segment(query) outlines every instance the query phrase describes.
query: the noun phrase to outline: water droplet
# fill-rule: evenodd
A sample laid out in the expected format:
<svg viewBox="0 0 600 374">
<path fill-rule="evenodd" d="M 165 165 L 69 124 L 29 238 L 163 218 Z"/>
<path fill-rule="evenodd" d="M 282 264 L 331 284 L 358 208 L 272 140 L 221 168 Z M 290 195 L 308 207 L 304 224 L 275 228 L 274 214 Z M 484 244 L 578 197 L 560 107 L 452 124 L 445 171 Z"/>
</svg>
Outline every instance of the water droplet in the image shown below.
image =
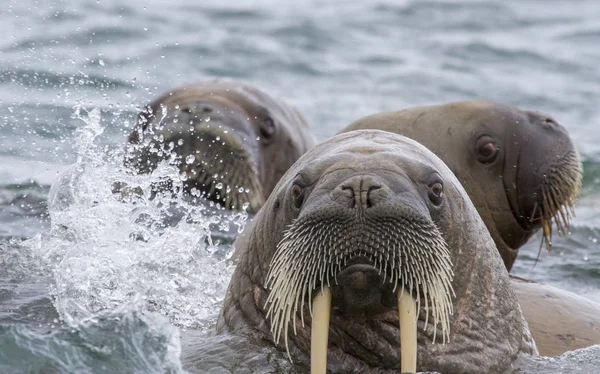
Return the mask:
<svg viewBox="0 0 600 374">
<path fill-rule="evenodd" d="M 217 136 L 216 139 L 216 141 L 219 141 L 221 139 L 220 136 Z"/>
<path fill-rule="evenodd" d="M 179 139 L 178 141 L 178 145 L 180 146 L 184 144 L 184 140 L 183 139 Z"/>
<path fill-rule="evenodd" d="M 249 202 L 248 204 L 247 202 L 243 204 L 242 207 L 243 211 L 245 212 L 249 206 Z"/>
<path fill-rule="evenodd" d="M 582 260 L 587 262 L 589 259 L 590 258 L 586 255 L 582 258 L 584 259 Z"/>
<path fill-rule="evenodd" d="M 186 173 L 182 173 L 181 175 L 180 173 L 180 180 L 183 181 L 187 181 L 188 177 Z"/>
<path fill-rule="evenodd" d="M 205 122 L 209 122 L 211 119 L 210 115 L 209 117 L 208 115 L 204 120 Z"/>
<path fill-rule="evenodd" d="M 193 155 L 188 155 L 185 159 L 186 163 L 189 164 L 190 164 L 194 163 L 195 159 L 195 156 Z"/>
<path fill-rule="evenodd" d="M 221 190 L 223 187 L 223 183 L 220 182 L 216 184 L 215 188 Z"/>
<path fill-rule="evenodd" d="M 243 193 L 244 192 L 244 188 L 243 187 L 239 187 L 237 191 L 239 192 L 237 193 Z"/>
<path fill-rule="evenodd" d="M 105 62 L 101 59 L 100 58 L 99 63 L 101 66 L 105 66 Z"/>
</svg>

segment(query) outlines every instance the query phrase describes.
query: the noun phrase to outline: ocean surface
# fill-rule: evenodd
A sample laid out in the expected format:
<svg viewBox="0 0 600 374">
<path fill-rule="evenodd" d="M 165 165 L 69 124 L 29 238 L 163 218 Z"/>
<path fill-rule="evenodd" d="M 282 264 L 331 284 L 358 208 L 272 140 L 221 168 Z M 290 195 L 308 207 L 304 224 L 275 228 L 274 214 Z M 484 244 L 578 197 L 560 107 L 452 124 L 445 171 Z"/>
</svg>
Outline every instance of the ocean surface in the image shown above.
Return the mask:
<svg viewBox="0 0 600 374">
<path fill-rule="evenodd" d="M 555 238 L 552 253 L 542 252 L 536 264 L 540 239 L 536 236 L 520 253 L 513 274 L 551 284 L 600 302 L 600 4 L 597 0 L 441 1 L 228 1 L 4 0 L 0 9 L 0 333 L 0 373 L 237 373 L 294 371 L 283 355 L 268 350 L 255 354 L 239 338 L 214 336 L 214 323 L 233 268 L 227 263 L 233 239 L 249 217 L 186 204 L 185 200 L 118 202 L 109 191 L 113 182 L 130 179 L 121 166 L 125 139 L 141 106 L 164 91 L 180 84 L 217 76 L 245 79 L 296 105 L 308 119 L 318 140 L 326 139 L 355 119 L 377 112 L 466 99 L 488 99 L 549 113 L 569 130 L 584 162 L 584 185 L 569 236 Z M 600 349 L 592 349 L 531 365 L 530 372 L 547 373 L 549 362 L 557 373 L 594 373 L 594 362 L 600 361 Z M 176 172 L 166 166 L 140 184 Z"/>
</svg>

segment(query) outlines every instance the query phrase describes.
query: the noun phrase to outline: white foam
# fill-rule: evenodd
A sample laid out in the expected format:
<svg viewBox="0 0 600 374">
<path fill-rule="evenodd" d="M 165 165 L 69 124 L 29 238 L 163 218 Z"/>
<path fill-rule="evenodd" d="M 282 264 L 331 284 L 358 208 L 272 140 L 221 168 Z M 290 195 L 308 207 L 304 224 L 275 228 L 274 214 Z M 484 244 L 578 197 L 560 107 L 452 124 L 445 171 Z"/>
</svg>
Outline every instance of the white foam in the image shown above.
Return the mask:
<svg viewBox="0 0 600 374">
<path fill-rule="evenodd" d="M 49 197 L 49 208 L 51 219 L 51 230 L 32 239 L 27 243 L 35 256 L 51 269 L 54 279 L 55 305 L 63 320 L 70 324 L 76 324 L 98 313 L 117 309 L 139 294 L 147 302 L 149 307 L 165 316 L 175 325 L 185 327 L 202 327 L 211 324 L 217 314 L 233 269 L 227 262 L 231 250 L 213 242 L 213 231 L 241 230 L 247 217 L 245 213 L 213 213 L 209 206 L 188 202 L 183 196 L 150 198 L 149 186 L 164 177 L 178 181 L 178 170 L 171 165 L 163 164 L 151 175 L 131 176 L 122 166 L 122 150 L 107 149 L 96 145 L 95 140 L 103 132 L 98 109 L 85 114 L 75 113 L 85 124 L 74 133 L 78 154 L 77 163 L 66 169 L 52 187 Z M 145 193 L 140 196 L 125 198 L 111 191 L 114 182 L 124 182 L 131 186 L 140 186 Z"/>
</svg>

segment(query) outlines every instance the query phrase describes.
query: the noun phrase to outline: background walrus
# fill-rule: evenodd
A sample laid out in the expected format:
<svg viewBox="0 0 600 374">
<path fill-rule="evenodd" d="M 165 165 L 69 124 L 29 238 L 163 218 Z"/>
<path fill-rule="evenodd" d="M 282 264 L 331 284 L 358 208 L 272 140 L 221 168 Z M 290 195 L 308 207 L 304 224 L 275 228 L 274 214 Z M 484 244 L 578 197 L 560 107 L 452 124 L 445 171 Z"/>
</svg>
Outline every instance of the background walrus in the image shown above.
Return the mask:
<svg viewBox="0 0 600 374">
<path fill-rule="evenodd" d="M 399 322 L 396 300 L 399 292 L 409 292 L 419 300 L 418 335 L 418 371 L 436 370 L 445 373 L 502 373 L 520 352 L 533 353 L 535 349 L 505 268 L 492 239 L 460 183 L 444 163 L 425 147 L 410 139 L 386 132 L 370 130 L 341 134 L 319 145 L 300 158 L 281 179 L 263 208 L 234 244 L 240 255 L 218 323 L 218 330 L 246 334 L 288 350 L 295 360 L 306 363 L 311 345 L 311 329 L 302 322 L 311 322 L 311 299 L 323 288 L 331 287 L 333 302 L 329 328 L 328 367 L 332 372 L 397 372 L 400 363 Z M 446 340 L 448 344 L 432 344 L 432 340 Z"/>
<path fill-rule="evenodd" d="M 582 177 L 582 169 L 578 154 L 566 130 L 547 115 L 493 102 L 469 101 L 435 106 L 417 107 L 395 112 L 377 114 L 363 118 L 349 125 L 342 132 L 358 129 L 379 129 L 401 134 L 417 140 L 438 155 L 451 169 L 462 183 L 493 237 L 507 268 L 511 268 L 519 249 L 540 227 L 544 227 L 543 240 L 550 244 L 552 219 L 556 222 L 560 233 L 568 228 L 572 205 L 579 190 Z M 513 283 L 522 309 L 540 352 L 545 355 L 553 355 L 600 343 L 600 305 L 577 295 L 543 284 L 515 279 Z"/>
<path fill-rule="evenodd" d="M 574 201 L 581 185 L 582 169 L 579 156 L 566 130 L 546 114 L 521 110 L 512 106 L 492 102 L 468 101 L 441 105 L 417 107 L 394 112 L 381 113 L 365 117 L 354 122 L 340 132 L 346 132 L 359 129 L 379 129 L 403 135 L 415 140 L 424 145 L 444 161 L 457 176 L 483 219 L 495 242 L 508 270 L 512 267 L 520 247 L 542 226 L 544 242 L 550 248 L 553 221 L 561 233 L 568 229 Z"/>
<path fill-rule="evenodd" d="M 256 87 L 244 82 L 227 79 L 218 79 L 184 86 L 168 91 L 149 104 L 140 114 L 138 123 L 129 136 L 125 164 L 141 173 L 152 172 L 163 159 L 175 161 L 186 178 L 184 185 L 186 190 L 196 195 L 201 195 L 231 209 L 242 209 L 245 204 L 250 212 L 255 212 L 260 208 L 281 176 L 299 157 L 314 145 L 315 141 L 304 118 L 295 108 L 281 100 L 272 97 Z"/>
</svg>

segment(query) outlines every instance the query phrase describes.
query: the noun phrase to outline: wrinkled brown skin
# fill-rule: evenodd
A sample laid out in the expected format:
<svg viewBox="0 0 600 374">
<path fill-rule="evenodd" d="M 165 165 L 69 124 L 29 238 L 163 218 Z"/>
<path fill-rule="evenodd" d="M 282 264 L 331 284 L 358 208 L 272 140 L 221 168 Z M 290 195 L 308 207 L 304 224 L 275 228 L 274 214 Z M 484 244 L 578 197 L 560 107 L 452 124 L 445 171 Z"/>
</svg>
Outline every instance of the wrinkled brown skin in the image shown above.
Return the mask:
<svg viewBox="0 0 600 374">
<path fill-rule="evenodd" d="M 558 288 L 512 276 L 512 283 L 518 297 L 522 310 L 540 354 L 544 356 L 553 356 L 577 349 L 600 344 L 600 305 L 588 299 Z"/>
<path fill-rule="evenodd" d="M 539 187 L 546 172 L 567 152 L 576 152 L 567 131 L 546 114 L 522 110 L 508 105 L 482 101 L 466 101 L 434 106 L 416 107 L 394 112 L 379 113 L 362 118 L 344 128 L 340 133 L 362 129 L 376 129 L 393 132 L 414 139 L 428 148 L 445 162 L 462 184 L 481 216 L 497 246 L 509 272 L 518 254 L 518 250 L 540 227 L 540 221 L 527 216 L 534 210 L 533 205 L 539 198 Z M 486 164 L 478 161 L 476 154 L 476 141 L 485 134 L 494 139 L 499 148 L 499 154 L 493 162 Z"/>
<path fill-rule="evenodd" d="M 403 183 L 411 182 L 414 174 L 426 170 L 435 169 L 444 180 L 444 213 L 434 220 L 450 250 L 454 274 L 452 285 L 456 296 L 453 300 L 454 313 L 451 317 L 450 343 L 434 345 L 423 330 L 423 322 L 419 320 L 418 337 L 418 371 L 438 371 L 446 374 L 457 373 L 503 373 L 520 353 L 531 354 L 537 353 L 504 265 L 485 226 L 460 183 L 444 163 L 426 148 L 410 139 L 386 132 L 371 130 L 338 135 L 322 143 L 301 157 L 280 180 L 264 206 L 234 244 L 239 254 L 239 260 L 231 281 L 217 325 L 218 331 L 247 335 L 259 342 L 275 345 L 270 330 L 270 320 L 265 317 L 265 301 L 269 292 L 264 286 L 270 262 L 287 226 L 301 214 L 310 214 L 313 208 L 328 208 L 327 197 L 339 183 L 332 179 L 331 171 L 345 170 L 352 175 L 393 172 L 405 176 Z M 396 310 L 390 310 L 371 321 L 346 319 L 343 313 L 332 314 L 329 338 L 329 354 L 328 369 L 335 373 L 354 372 L 398 372 L 400 363 L 398 319 Z M 305 317 L 306 327 L 300 327 L 299 312 L 296 316 L 297 337 L 290 331 L 290 350 L 294 360 L 308 364 L 310 341 L 310 317 Z M 311 192 L 306 196 L 300 212 L 294 209 L 290 190 L 297 174 L 310 175 Z M 371 353 L 376 359 L 359 356 L 345 338 L 349 333 L 363 348 L 376 347 Z M 415 205 L 426 204 L 424 196 L 412 193 Z M 375 325 L 384 330 L 367 330 Z M 285 350 L 282 339 L 277 349 Z M 366 335 L 360 336 L 363 328 Z"/>
<path fill-rule="evenodd" d="M 251 170 L 258 175 L 262 196 L 256 196 L 250 203 L 249 211 L 256 211 L 268 196 L 281 176 L 299 157 L 317 143 L 305 119 L 297 109 L 280 99 L 273 97 L 255 86 L 243 81 L 221 78 L 182 86 L 168 91 L 153 101 L 140 113 L 138 122 L 127 139 L 129 144 L 140 144 L 146 138 L 162 134 L 165 139 L 162 144 L 175 143 L 175 151 L 183 158 L 194 151 L 208 152 L 213 160 L 221 158 L 226 162 L 224 166 L 215 165 L 213 173 L 240 174 Z M 126 156 L 126 164 L 142 172 L 151 172 L 156 166 L 156 159 L 149 160 L 146 148 Z M 215 144 L 221 148 L 207 149 L 207 138 L 216 139 Z M 188 165 L 185 171 L 189 177 L 194 178 Z M 185 144 L 178 148 L 178 139 L 185 139 Z M 192 125 L 197 129 L 190 135 L 189 130 Z"/>
</svg>

